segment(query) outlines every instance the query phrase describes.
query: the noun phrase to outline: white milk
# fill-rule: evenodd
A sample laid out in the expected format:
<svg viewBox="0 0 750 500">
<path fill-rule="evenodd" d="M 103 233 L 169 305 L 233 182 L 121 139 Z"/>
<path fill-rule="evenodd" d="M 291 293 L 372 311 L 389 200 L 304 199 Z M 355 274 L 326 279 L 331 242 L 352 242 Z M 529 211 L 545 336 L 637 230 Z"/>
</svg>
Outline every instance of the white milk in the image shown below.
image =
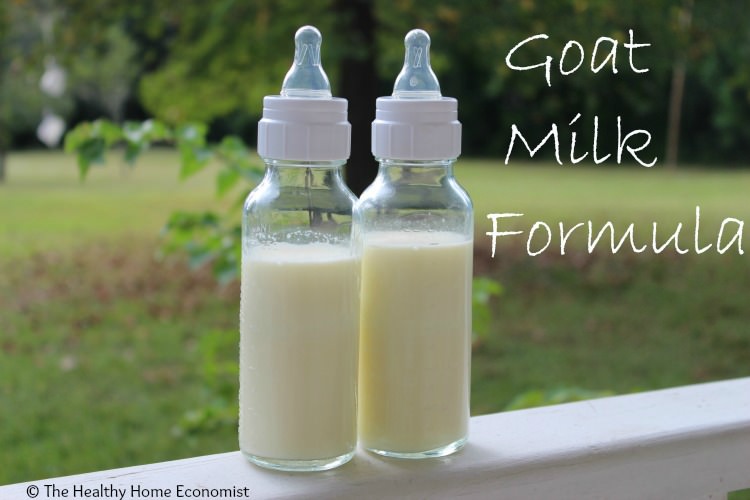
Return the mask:
<svg viewBox="0 0 750 500">
<path fill-rule="evenodd" d="M 356 444 L 356 391 L 359 302 L 359 260 L 350 256 L 349 249 L 320 243 L 303 245 L 277 244 L 250 250 L 243 261 L 240 324 L 240 448 L 244 453 L 271 460 L 316 460 L 341 456 L 351 452 Z"/>
<path fill-rule="evenodd" d="M 465 438 L 468 430 L 469 406 L 471 309 L 472 241 L 457 233 L 439 232 L 375 232 L 366 235 L 362 258 L 362 304 L 360 348 L 359 436 L 364 447 L 377 451 L 406 454 L 435 450 Z"/>
</svg>

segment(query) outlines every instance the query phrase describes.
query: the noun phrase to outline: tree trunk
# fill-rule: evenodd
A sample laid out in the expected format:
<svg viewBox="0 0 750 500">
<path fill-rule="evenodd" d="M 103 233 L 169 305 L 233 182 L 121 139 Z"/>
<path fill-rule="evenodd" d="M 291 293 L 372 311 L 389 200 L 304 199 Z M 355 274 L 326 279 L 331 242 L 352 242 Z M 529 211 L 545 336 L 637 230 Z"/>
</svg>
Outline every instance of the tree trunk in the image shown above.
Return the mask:
<svg viewBox="0 0 750 500">
<path fill-rule="evenodd" d="M 678 12 L 678 28 L 680 37 L 683 41 L 683 45 L 673 65 L 667 128 L 666 167 L 670 169 L 676 169 L 678 161 L 681 112 L 686 74 L 686 54 L 689 41 L 689 32 L 692 20 L 693 0 L 686 0 Z"/>
<path fill-rule="evenodd" d="M 352 126 L 351 143 L 351 154 L 346 170 L 346 177 L 349 188 L 358 196 L 369 185 L 376 176 L 378 167 L 372 156 L 370 147 L 371 125 L 374 118 L 375 101 L 377 97 L 377 85 L 375 63 L 375 21 L 372 0 L 337 0 L 336 9 L 344 23 L 341 30 L 343 40 L 355 45 L 355 49 L 347 51 L 340 64 L 339 90 L 334 89 L 334 94 L 348 99 L 348 116 Z"/>
<path fill-rule="evenodd" d="M 671 86 L 667 134 L 666 163 L 667 168 L 674 169 L 677 167 L 679 147 L 679 139 L 681 116 L 681 109 L 684 92 L 684 87 L 686 72 L 684 60 L 681 59 L 674 63 Z"/>
</svg>

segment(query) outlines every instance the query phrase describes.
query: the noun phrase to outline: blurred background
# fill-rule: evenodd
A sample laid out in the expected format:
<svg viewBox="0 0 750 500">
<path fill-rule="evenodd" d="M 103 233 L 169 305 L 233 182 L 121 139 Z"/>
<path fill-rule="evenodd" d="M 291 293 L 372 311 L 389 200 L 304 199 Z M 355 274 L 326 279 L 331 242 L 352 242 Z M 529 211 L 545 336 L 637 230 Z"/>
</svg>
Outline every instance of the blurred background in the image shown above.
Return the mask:
<svg viewBox="0 0 750 500">
<path fill-rule="evenodd" d="M 3 149 L 39 146 L 36 131 L 41 118 L 52 112 L 68 125 L 105 116 L 117 122 L 155 117 L 172 124 L 198 120 L 210 124 L 211 139 L 233 132 L 252 142 L 264 95 L 277 93 L 293 52 L 292 36 L 299 25 L 314 23 L 324 34 L 323 61 L 336 94 L 350 99 L 353 122 L 372 120 L 374 97 L 389 94 L 403 60 L 403 35 L 416 25 L 429 31 L 433 40 L 432 63 L 446 93 L 459 98 L 464 125 L 464 153 L 470 156 L 505 156 L 511 123 L 532 137 L 543 137 L 553 121 L 563 127 L 579 112 L 579 141 L 591 145 L 593 115 L 609 128 L 618 114 L 629 127 L 651 130 L 654 150 L 665 162 L 667 146 L 679 149 L 679 160 L 687 162 L 744 162 L 750 137 L 748 89 L 750 85 L 750 34 L 743 22 L 750 9 L 746 2 L 729 0 L 715 4 L 690 0 L 655 0 L 639 2 L 614 2 L 601 0 L 436 2 L 424 1 L 310 1 L 302 5 L 292 1 L 140 2 L 109 0 L 97 4 L 74 0 L 11 0 L 4 5 L 2 59 Z M 539 64 L 549 55 L 553 58 L 552 88 L 547 87 L 542 70 L 512 71 L 504 64 L 507 51 L 528 36 L 545 33 L 550 39 L 531 42 L 516 54 L 517 65 Z M 590 60 L 597 38 L 604 36 L 619 40 L 616 76 L 607 65 L 599 74 L 592 74 Z M 579 41 L 587 57 L 580 70 L 565 77 L 556 70 L 567 40 Z M 636 42 L 651 46 L 634 50 L 634 65 L 650 70 L 639 75 L 629 69 L 628 51 L 622 46 L 632 28 Z M 616 144 L 616 133 L 606 133 L 599 137 L 603 151 Z M 576 65 L 576 50 L 566 58 L 566 69 Z M 596 63 L 603 61 L 609 46 L 605 43 Z"/>
<path fill-rule="evenodd" d="M 236 449 L 237 340 L 237 226 L 240 201 L 256 181 L 261 164 L 253 150 L 264 95 L 277 94 L 293 58 L 295 29 L 313 23 L 323 34 L 322 59 L 335 95 L 348 98 L 353 135 L 346 181 L 359 193 L 376 174 L 369 144 L 375 97 L 389 94 L 403 62 L 403 36 L 415 26 L 432 36 L 432 64 L 445 95 L 458 98 L 464 150 L 456 173 L 476 205 L 475 326 L 472 384 L 472 414 L 750 375 L 750 264 L 734 247 L 726 254 L 694 252 L 695 207 L 702 207 L 700 246 L 715 242 L 723 218 L 750 219 L 750 5 L 746 1 L 660 0 L 381 1 L 351 0 L 266 1 L 4 0 L 0 10 L 0 484 Z M 641 242 L 650 244 L 652 221 L 668 236 L 683 222 L 680 246 L 692 250 L 682 257 L 671 246 L 660 255 L 585 249 L 585 238 L 573 239 L 564 256 L 558 249 L 530 258 L 524 237 L 502 242 L 494 259 L 490 258 L 487 213 L 520 212 L 526 215 L 507 226 L 527 231 L 537 219 L 550 225 L 613 221 L 619 229 L 636 223 Z M 615 161 L 618 116 L 625 132 L 643 128 L 653 137 L 642 158 L 659 158 L 652 169 Z M 555 123 L 560 128 L 561 167 L 554 162 L 550 143 L 531 160 L 519 143 L 504 166 L 513 123 L 534 146 Z M 550 38 L 526 44 L 517 54 L 517 65 L 533 65 L 553 57 L 550 87 L 542 69 L 512 72 L 505 63 L 506 54 L 520 41 L 543 32 Z M 591 58 L 598 37 L 617 39 L 616 75 L 609 66 L 593 74 Z M 571 131 L 577 134 L 576 155 L 593 150 L 594 116 L 599 120 L 597 152 L 614 156 L 606 162 L 570 165 Z M 562 77 L 558 64 L 567 41 L 579 41 L 586 55 L 578 71 Z M 651 44 L 634 52 L 634 64 L 648 73 L 633 73 L 625 47 L 631 29 L 636 43 Z M 564 67 L 576 66 L 573 50 Z"/>
</svg>

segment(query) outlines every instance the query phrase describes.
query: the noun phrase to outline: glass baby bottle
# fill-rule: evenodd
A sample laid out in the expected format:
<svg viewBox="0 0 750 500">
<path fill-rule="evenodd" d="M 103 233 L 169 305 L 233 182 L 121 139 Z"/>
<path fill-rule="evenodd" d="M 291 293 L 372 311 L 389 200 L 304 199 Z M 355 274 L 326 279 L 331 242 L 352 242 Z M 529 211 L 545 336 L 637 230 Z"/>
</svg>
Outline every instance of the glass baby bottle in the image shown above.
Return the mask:
<svg viewBox="0 0 750 500">
<path fill-rule="evenodd" d="M 355 206 L 355 229 L 362 242 L 362 305 L 360 329 L 359 405 L 359 439 L 364 448 L 381 455 L 403 458 L 424 458 L 448 455 L 460 449 L 467 440 L 469 413 L 471 307 L 473 243 L 473 216 L 470 198 L 453 176 L 453 164 L 460 153 L 461 125 L 457 119 L 457 100 L 441 96 L 439 84 L 429 64 L 430 39 L 426 32 L 414 29 L 405 37 L 405 64 L 395 83 L 392 96 L 377 98 L 375 120 L 372 126 L 372 151 L 379 163 L 379 173 Z"/>
<path fill-rule="evenodd" d="M 347 100 L 332 97 L 328 80 L 320 62 L 321 32 L 307 25 L 296 32 L 294 62 L 284 80 L 280 96 L 266 96 L 258 133 L 258 152 L 265 163 L 265 177 L 246 199 L 243 214 L 240 337 L 239 445 L 242 452 L 252 463 L 273 469 L 306 471 L 331 469 L 349 461 L 356 447 L 356 398 L 360 259 L 352 238 L 352 211 L 355 198 L 343 181 L 342 170 L 350 150 L 350 125 L 347 120 Z"/>
</svg>

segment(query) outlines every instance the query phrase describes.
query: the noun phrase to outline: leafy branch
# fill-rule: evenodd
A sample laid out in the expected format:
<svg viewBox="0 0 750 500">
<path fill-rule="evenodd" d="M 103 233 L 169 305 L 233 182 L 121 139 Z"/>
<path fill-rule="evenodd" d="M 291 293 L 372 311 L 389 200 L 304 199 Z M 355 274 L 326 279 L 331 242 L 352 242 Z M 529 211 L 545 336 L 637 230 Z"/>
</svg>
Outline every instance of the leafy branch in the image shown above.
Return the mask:
<svg viewBox="0 0 750 500">
<path fill-rule="evenodd" d="M 184 180 L 202 171 L 210 164 L 217 164 L 219 169 L 215 179 L 217 196 L 222 197 L 240 185 L 244 185 L 239 202 L 262 177 L 263 169 L 254 159 L 251 151 L 241 139 L 235 136 L 224 137 L 217 145 L 209 144 L 207 140 L 207 126 L 202 123 L 189 123 L 174 128 L 156 120 L 147 120 L 143 122 L 125 122 L 121 126 L 105 119 L 81 123 L 67 134 L 65 140 L 65 151 L 76 155 L 80 176 L 83 181 L 93 165 L 105 165 L 108 151 L 121 148 L 125 163 L 132 168 L 144 152 L 156 145 L 168 145 L 176 147 L 180 157 L 179 177 Z M 241 229 L 236 217 L 222 216 L 212 211 L 197 212 L 176 212 L 171 215 L 163 230 L 164 242 L 161 249 L 166 253 L 185 252 L 191 267 L 196 268 L 210 263 L 215 277 L 220 283 L 228 283 L 239 276 Z"/>
</svg>

